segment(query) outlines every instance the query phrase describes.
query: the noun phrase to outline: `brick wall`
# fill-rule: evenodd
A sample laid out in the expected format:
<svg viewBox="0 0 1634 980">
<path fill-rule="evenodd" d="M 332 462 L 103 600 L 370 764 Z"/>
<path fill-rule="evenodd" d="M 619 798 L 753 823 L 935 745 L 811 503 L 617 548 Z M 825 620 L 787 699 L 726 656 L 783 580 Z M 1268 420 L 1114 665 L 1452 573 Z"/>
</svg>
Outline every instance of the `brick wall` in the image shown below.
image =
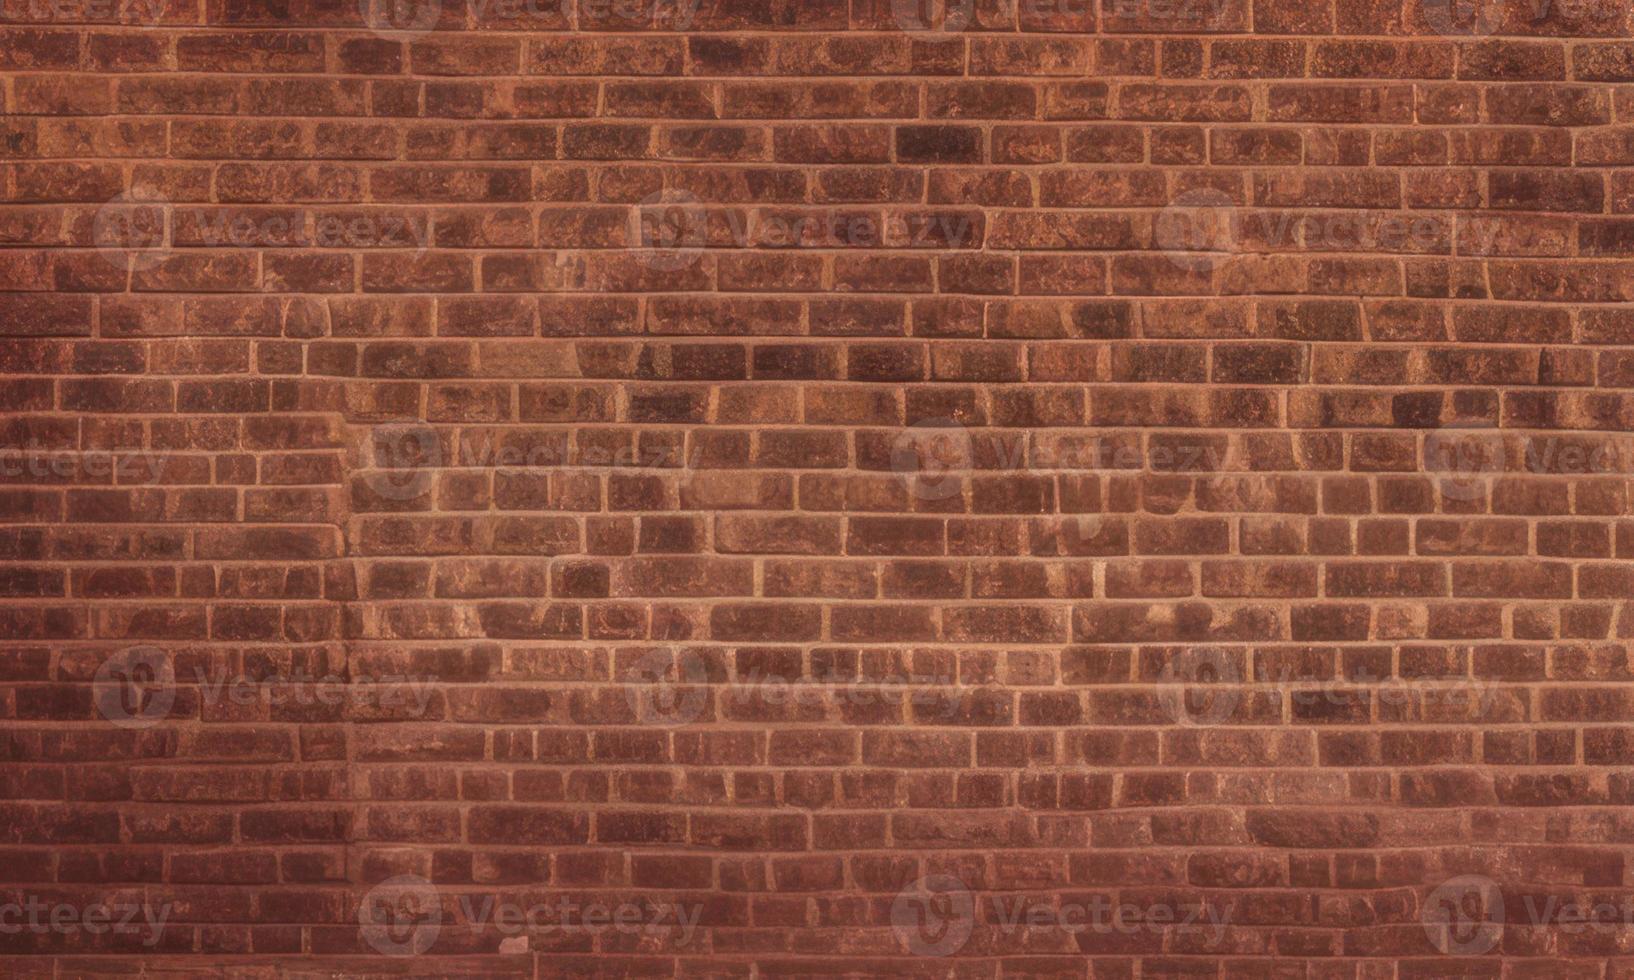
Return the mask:
<svg viewBox="0 0 1634 980">
<path fill-rule="evenodd" d="M 731 976 L 1631 977 L 1634 768 L 1634 520 L 1634 7 L 1608 0 L 0 0 L 0 362 L 4 468 L 0 483 L 0 973 L 62 976 L 118 972 Z"/>
</svg>

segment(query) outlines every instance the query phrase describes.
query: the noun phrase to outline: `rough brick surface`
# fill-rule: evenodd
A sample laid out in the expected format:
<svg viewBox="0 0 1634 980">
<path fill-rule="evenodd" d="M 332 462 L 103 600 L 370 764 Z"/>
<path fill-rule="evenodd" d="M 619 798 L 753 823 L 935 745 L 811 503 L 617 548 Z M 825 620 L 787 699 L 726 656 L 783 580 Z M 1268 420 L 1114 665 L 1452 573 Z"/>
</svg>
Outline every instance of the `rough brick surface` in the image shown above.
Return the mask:
<svg viewBox="0 0 1634 980">
<path fill-rule="evenodd" d="M 1634 977 L 1634 768 L 1634 6 L 1604 0 L 0 0 L 0 562 L 0 972 L 10 975 L 824 976 L 1429 978 Z"/>
</svg>

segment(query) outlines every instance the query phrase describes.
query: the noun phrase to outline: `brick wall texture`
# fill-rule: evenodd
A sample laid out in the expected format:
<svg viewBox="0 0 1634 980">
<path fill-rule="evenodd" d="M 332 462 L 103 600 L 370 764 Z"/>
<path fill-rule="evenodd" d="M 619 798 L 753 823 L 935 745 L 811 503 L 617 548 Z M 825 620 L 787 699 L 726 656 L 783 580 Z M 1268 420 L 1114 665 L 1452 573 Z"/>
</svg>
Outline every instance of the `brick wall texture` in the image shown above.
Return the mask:
<svg viewBox="0 0 1634 980">
<path fill-rule="evenodd" d="M 1634 5 L 1609 0 L 0 0 L 0 975 L 405 976 L 1627 978 L 1634 963 Z"/>
</svg>

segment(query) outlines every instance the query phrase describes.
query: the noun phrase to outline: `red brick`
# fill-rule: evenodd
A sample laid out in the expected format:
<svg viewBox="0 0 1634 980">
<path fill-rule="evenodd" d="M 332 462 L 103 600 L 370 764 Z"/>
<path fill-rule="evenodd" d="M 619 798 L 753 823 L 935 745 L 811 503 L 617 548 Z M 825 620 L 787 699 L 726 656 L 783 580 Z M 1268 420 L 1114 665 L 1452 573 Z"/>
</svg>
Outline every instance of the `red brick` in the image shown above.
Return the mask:
<svg viewBox="0 0 1634 980">
<path fill-rule="evenodd" d="M 403 4 L 156 2 L 18 7 L 0 36 L 9 115 L 0 125 L 0 430 L 0 713 L 10 717 L 0 830 L 13 891 L 175 897 L 178 915 L 154 949 L 86 936 L 14 936 L 4 949 L 25 973 L 393 970 L 356 929 L 356 904 L 375 883 L 410 874 L 436 881 L 444 900 L 551 892 L 595 902 L 698 902 L 698 937 L 531 931 L 526 953 L 446 919 L 436 947 L 407 968 L 435 975 L 927 974 L 1283 976 L 1623 975 L 1613 948 L 1589 931 L 1518 921 L 1535 882 L 1616 892 L 1626 749 L 1630 444 L 1634 276 L 1631 16 L 1626 2 L 1437 5 L 1380 0 L 932 4 L 930 22 L 893 0 L 442 6 L 421 32 Z M 1062 908 L 1090 888 L 1150 904 L 1212 897 L 1231 913 L 1227 933 L 1005 934 L 984 911 L 993 894 Z M 1511 901 L 1503 942 L 1465 957 L 1440 953 L 1420 918 L 1440 882 L 1463 874 L 1490 877 Z M 982 912 L 958 958 L 912 957 L 893 909 L 903 886 L 942 873 L 960 878 Z M 90 681 L 156 650 L 181 682 L 157 725 L 116 726 Z M 210 680 L 329 674 L 340 701 L 229 697 Z"/>
</svg>

